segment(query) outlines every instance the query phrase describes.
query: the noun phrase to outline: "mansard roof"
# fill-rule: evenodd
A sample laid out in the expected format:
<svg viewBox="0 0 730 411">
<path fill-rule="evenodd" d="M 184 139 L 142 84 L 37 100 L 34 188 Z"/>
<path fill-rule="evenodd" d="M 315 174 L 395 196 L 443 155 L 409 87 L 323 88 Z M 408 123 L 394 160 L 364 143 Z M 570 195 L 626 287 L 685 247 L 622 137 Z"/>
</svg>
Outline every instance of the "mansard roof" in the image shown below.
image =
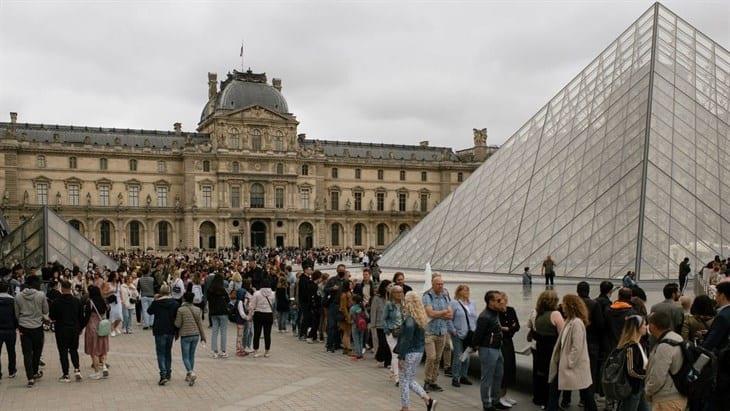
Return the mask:
<svg viewBox="0 0 730 411">
<path fill-rule="evenodd" d="M 451 148 L 416 145 L 407 145 L 355 142 L 328 140 L 318 140 L 305 140 L 304 145 L 312 148 L 319 146 L 324 150 L 324 154 L 328 157 L 363 158 L 379 159 L 429 161 L 460 161 L 458 157 Z"/>
</svg>

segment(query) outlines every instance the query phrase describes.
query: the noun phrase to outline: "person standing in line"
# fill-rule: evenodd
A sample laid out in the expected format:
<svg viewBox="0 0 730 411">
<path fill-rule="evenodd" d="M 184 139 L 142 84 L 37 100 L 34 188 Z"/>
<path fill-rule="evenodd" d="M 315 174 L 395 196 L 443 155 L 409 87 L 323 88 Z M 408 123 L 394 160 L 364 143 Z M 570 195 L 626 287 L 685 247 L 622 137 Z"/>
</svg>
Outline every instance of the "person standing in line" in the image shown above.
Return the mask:
<svg viewBox="0 0 730 411">
<path fill-rule="evenodd" d="M 80 368 L 78 351 L 79 339 L 83 317 L 82 309 L 80 301 L 72 295 L 72 287 L 70 282 L 64 279 L 60 282 L 61 288 L 61 295 L 51 304 L 49 312 L 50 318 L 54 322 L 54 326 L 57 346 L 62 370 L 62 375 L 59 380 L 61 382 L 70 382 L 69 373 L 69 355 L 74 369 L 74 377 L 77 382 L 82 380 Z"/>
<path fill-rule="evenodd" d="M 126 276 L 121 287 L 121 295 L 123 315 L 123 330 L 124 334 L 132 334 L 131 328 L 132 320 L 139 295 L 133 283 L 133 279 L 131 275 Z"/>
<path fill-rule="evenodd" d="M 387 344 L 391 352 L 392 358 L 397 358 L 397 354 L 395 350 L 401 330 L 402 322 L 402 317 L 403 289 L 397 285 L 393 285 L 389 291 L 389 301 L 385 304 L 383 317 L 383 326 Z M 399 360 L 391 361 L 391 378 L 397 386 L 399 383 Z"/>
<path fill-rule="evenodd" d="M 213 277 L 211 284 L 206 293 L 209 310 L 209 317 L 212 322 L 212 339 L 211 343 L 212 357 L 224 359 L 228 357 L 226 350 L 226 346 L 227 332 L 229 295 L 225 288 L 222 275 L 218 274 Z M 220 343 L 220 353 L 218 350 Z"/>
<path fill-rule="evenodd" d="M 393 283 L 401 287 L 403 291 L 404 295 L 409 292 L 413 290 L 412 289 L 411 287 L 405 283 L 405 279 L 404 274 L 403 272 L 396 272 L 393 277 Z"/>
<path fill-rule="evenodd" d="M 646 369 L 648 361 L 648 356 L 641 342 L 642 337 L 647 333 L 644 317 L 637 315 L 633 315 L 626 318 L 620 339 L 617 348 L 625 350 L 626 356 L 626 373 L 627 379 L 631 388 L 631 394 L 626 399 L 619 401 L 617 411 L 649 411 L 649 407 L 646 401 L 644 393 L 644 382 L 646 375 Z"/>
<path fill-rule="evenodd" d="M 26 278 L 26 287 L 15 300 L 15 313 L 18 324 L 21 344 L 24 360 L 24 365 L 27 378 L 27 386 L 32 387 L 35 383 L 35 381 L 43 377 L 43 373 L 40 369 L 40 364 L 44 341 L 43 323 L 44 317 L 47 317 L 49 310 L 47 299 L 39 290 L 41 285 L 41 279 L 36 275 L 31 275 Z"/>
<path fill-rule="evenodd" d="M 171 380 L 171 369 L 172 347 L 176 332 L 174 325 L 178 308 L 177 301 L 170 296 L 170 287 L 165 284 L 160 289 L 160 294 L 158 298 L 154 300 L 148 309 L 148 313 L 154 316 L 153 332 L 160 378 L 158 385 L 162 386 Z"/>
<path fill-rule="evenodd" d="M 0 354 L 4 344 L 7 353 L 8 365 L 8 378 L 15 378 L 17 373 L 16 354 L 15 350 L 16 342 L 16 331 L 18 327 L 18 322 L 15 313 L 15 306 L 14 297 L 9 294 L 11 284 L 0 281 Z M 2 377 L 2 371 L 0 367 L 0 380 Z"/>
<path fill-rule="evenodd" d="M 717 314 L 714 319 L 710 328 L 702 343 L 702 347 L 712 351 L 718 355 L 718 363 L 720 364 L 717 377 L 717 387 L 730 387 L 730 367 L 726 366 L 730 363 L 730 350 L 727 349 L 730 347 L 730 282 L 722 282 L 717 285 L 715 300 L 717 304 Z M 709 399 L 708 410 L 715 411 L 721 410 L 723 405 L 730 403 L 730 390 L 726 389 L 722 390 L 715 390 L 715 397 Z"/>
<path fill-rule="evenodd" d="M 516 400 L 507 397 L 507 389 L 516 384 L 516 362 L 515 349 L 513 339 L 514 335 L 520 330 L 520 324 L 515 309 L 508 305 L 508 297 L 506 293 L 502 292 L 503 305 L 504 309 L 498 313 L 503 333 L 503 341 L 501 349 L 504 361 L 504 371 L 501 386 L 502 390 L 500 402 L 503 406 L 511 407 L 517 404 Z"/>
<path fill-rule="evenodd" d="M 501 350 L 503 335 L 502 327 L 499 321 L 499 313 L 506 308 L 501 291 L 490 290 L 484 296 L 486 307 L 478 316 L 476 329 L 473 336 L 472 347 L 478 350 L 481 366 L 480 393 L 483 410 L 488 411 L 501 410 L 511 408 L 500 403 L 501 382 L 504 370 L 504 363 Z"/>
<path fill-rule="evenodd" d="M 311 308 L 312 296 L 311 294 L 315 288 L 312 283 L 310 268 L 306 268 L 299 276 L 296 283 L 296 300 L 299 312 L 299 324 L 298 339 L 303 342 L 307 337 L 310 325 L 312 327 L 312 312 Z"/>
<path fill-rule="evenodd" d="M 312 344 L 318 341 L 317 335 L 320 328 L 320 322 L 322 318 L 322 293 L 320 290 L 320 284 L 324 281 L 322 278 L 322 274 L 318 269 L 312 273 L 311 280 L 308 280 L 306 285 L 307 289 L 306 295 L 308 296 L 309 302 L 307 306 L 305 315 L 307 318 L 306 324 L 303 321 L 304 327 L 308 329 L 307 338 L 307 343 Z M 321 337 L 319 341 L 324 341 Z"/>
<path fill-rule="evenodd" d="M 253 340 L 254 358 L 260 358 L 259 352 L 260 340 L 263 331 L 265 346 L 265 351 L 263 356 L 267 359 L 270 355 L 271 343 L 271 330 L 273 323 L 273 308 L 272 299 L 275 297 L 267 281 L 272 281 L 272 279 L 261 281 L 261 288 L 254 293 L 250 303 L 251 305 L 249 319 L 253 321 L 253 325 L 254 331 Z"/>
<path fill-rule="evenodd" d="M 586 326 L 588 350 L 591 367 L 591 375 L 594 382 L 594 387 L 599 385 L 601 370 L 600 354 L 602 341 L 604 337 L 604 316 L 601 304 L 594 300 L 590 299 L 590 286 L 585 280 L 578 283 L 576 291 L 578 295 L 583 301 L 588 311 L 588 325 Z"/>
<path fill-rule="evenodd" d="M 437 403 L 418 383 L 415 379 L 417 368 L 423 355 L 425 340 L 425 330 L 428 326 L 428 319 L 422 301 L 415 292 L 409 292 L 405 297 L 402 309 L 403 320 L 397 342 L 400 373 L 399 378 L 401 394 L 401 411 L 408 411 L 410 404 L 410 394 L 411 390 L 424 400 L 427 410 L 435 410 Z"/>
<path fill-rule="evenodd" d="M 282 276 L 278 278 L 276 287 L 275 296 L 277 316 L 278 330 L 279 333 L 286 333 L 287 324 L 289 317 L 290 304 L 289 293 L 289 285 L 286 277 Z"/>
<path fill-rule="evenodd" d="M 558 309 L 559 298 L 554 290 L 544 290 L 538 298 L 534 315 L 534 320 L 527 326 L 531 329 L 527 337 L 529 342 L 535 341 L 535 348 L 533 352 L 533 365 L 532 369 L 533 379 L 533 403 L 544 408 L 547 404 L 548 398 L 548 378 L 551 356 L 559 334 L 564 326 L 564 320 Z"/>
<path fill-rule="evenodd" d="M 554 286 L 554 282 L 555 272 L 554 270 L 556 263 L 549 254 L 543 262 L 541 268 L 541 272 L 545 277 L 545 285 L 550 287 Z"/>
<path fill-rule="evenodd" d="M 580 395 L 586 411 L 596 411 L 597 407 L 595 401 L 586 333 L 586 325 L 588 321 L 588 313 L 584 301 L 577 295 L 569 294 L 563 297 L 562 309 L 565 316 L 565 324 L 560 333 L 552 354 L 548 381 L 550 382 L 547 411 L 557 411 L 560 391 L 567 391 L 580 390 Z"/>
<path fill-rule="evenodd" d="M 194 294 L 191 292 L 186 292 L 183 296 L 183 305 L 177 310 L 174 325 L 179 331 L 182 360 L 186 369 L 186 376 L 185 381 L 188 382 L 189 386 L 193 386 L 197 378 L 197 376 L 194 370 L 195 353 L 198 342 L 206 343 L 206 338 L 204 329 L 202 325 L 201 310 L 193 304 Z"/>
<path fill-rule="evenodd" d="M 154 319 L 146 312 L 154 300 L 155 292 L 155 280 L 150 273 L 149 269 L 144 269 L 142 276 L 138 279 L 138 289 L 140 296 L 142 307 L 142 316 L 143 330 L 149 329 L 152 325 Z"/>
<path fill-rule="evenodd" d="M 681 306 L 678 302 L 680 295 L 680 287 L 675 283 L 668 283 L 663 288 L 663 293 L 665 300 L 656 304 L 651 307 L 650 313 L 654 313 L 658 311 L 664 311 L 668 313 L 672 323 L 671 329 L 676 333 L 681 333 L 682 327 L 684 320 L 684 312 Z"/>
<path fill-rule="evenodd" d="M 355 361 L 363 358 L 364 342 L 365 335 L 367 328 L 367 313 L 364 308 L 361 296 L 357 294 L 352 297 L 353 302 L 348 314 L 351 320 L 351 329 L 354 353 L 352 356 Z"/>
<path fill-rule="evenodd" d="M 325 306 L 327 310 L 327 314 L 326 318 L 327 324 L 327 336 L 326 347 L 328 352 L 334 353 L 337 349 L 341 348 L 341 341 L 338 320 L 340 309 L 340 301 L 342 289 L 345 281 L 346 268 L 344 264 L 339 264 L 336 269 L 336 275 L 328 279 L 324 286 Z"/>
<path fill-rule="evenodd" d="M 645 383 L 645 398 L 651 403 L 653 411 L 685 411 L 688 399 L 679 393 L 674 383 L 672 376 L 678 373 L 683 363 L 683 356 L 681 347 L 668 344 L 662 341 L 669 340 L 677 343 L 682 342 L 681 336 L 672 330 L 673 324 L 669 311 L 657 311 L 649 316 L 649 331 L 657 342 L 650 353 L 647 368 Z"/>
<path fill-rule="evenodd" d="M 678 276 L 680 291 L 683 295 L 687 282 L 687 277 L 691 272 L 690 261 L 688 257 L 685 257 L 679 265 L 679 276 Z"/>
<path fill-rule="evenodd" d="M 88 300 L 84 307 L 84 318 L 82 323 L 85 329 L 84 336 L 84 352 L 91 357 L 92 361 L 93 373 L 89 375 L 89 378 L 96 380 L 109 377 L 109 372 L 106 363 L 106 359 L 109 349 L 109 335 L 98 335 L 98 328 L 100 323 L 105 317 L 108 308 L 106 303 L 102 296 L 100 288 L 96 286 L 92 285 L 88 287 Z"/>
<path fill-rule="evenodd" d="M 425 342 L 426 364 L 424 390 L 439 392 L 444 390 L 437 383 L 439 369 L 439 365 L 448 337 L 447 322 L 453 319 L 453 312 L 449 304 L 449 299 L 444 290 L 444 282 L 442 277 L 436 273 L 432 277 L 432 288 L 423 295 L 422 300 L 429 322 L 426 332 Z"/>
<path fill-rule="evenodd" d="M 245 349 L 245 344 L 246 328 L 249 327 L 248 314 L 249 307 L 248 305 L 250 297 L 246 288 L 243 286 L 236 291 L 235 312 L 236 325 L 237 329 L 236 344 L 236 355 L 243 357 L 248 355 Z M 250 285 L 250 279 L 246 279 L 246 280 Z"/>
<path fill-rule="evenodd" d="M 352 319 L 350 316 L 350 308 L 352 305 L 352 299 L 351 284 L 349 280 L 345 280 L 343 284 L 342 291 L 340 295 L 339 306 L 339 317 L 338 325 L 340 332 L 344 355 L 352 355 L 351 341 Z"/>
<path fill-rule="evenodd" d="M 476 328 L 477 318 L 476 308 L 473 302 L 470 301 L 470 288 L 466 285 L 461 283 L 456 289 L 453 300 L 450 303 L 453 314 L 453 318 L 447 321 L 447 327 L 453 343 L 452 360 L 452 386 L 459 387 L 463 384 L 468 385 L 472 385 L 467 376 L 469 365 L 469 356 L 463 361 L 461 361 L 461 355 L 470 346 L 472 335 Z"/>
<path fill-rule="evenodd" d="M 385 368 L 390 368 L 392 360 L 391 353 L 388 346 L 384 330 L 384 311 L 388 290 L 391 283 L 390 280 L 384 280 L 379 283 L 377 292 L 371 301 L 370 310 L 370 320 L 371 333 L 373 333 L 374 346 L 377 347 L 375 351 L 375 358 L 377 362 L 382 362 Z"/>
</svg>

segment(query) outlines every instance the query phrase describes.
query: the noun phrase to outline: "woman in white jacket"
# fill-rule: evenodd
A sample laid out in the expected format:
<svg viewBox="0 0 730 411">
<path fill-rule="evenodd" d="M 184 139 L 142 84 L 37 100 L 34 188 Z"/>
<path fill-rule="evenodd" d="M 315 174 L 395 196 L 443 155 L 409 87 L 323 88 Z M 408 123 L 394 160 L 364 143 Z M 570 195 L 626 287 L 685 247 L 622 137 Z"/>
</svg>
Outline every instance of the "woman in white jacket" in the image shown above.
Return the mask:
<svg viewBox="0 0 730 411">
<path fill-rule="evenodd" d="M 263 330 L 265 343 L 265 350 L 264 357 L 268 358 L 271 345 L 271 331 L 273 323 L 273 302 L 275 297 L 271 288 L 271 279 L 266 277 L 263 287 L 255 292 L 250 302 L 251 309 L 249 311 L 249 320 L 253 319 L 254 331 L 253 342 L 254 358 L 260 357 L 258 350 L 262 330 Z"/>
<path fill-rule="evenodd" d="M 136 302 L 139 296 L 133 281 L 133 277 L 131 275 L 127 275 L 124 280 L 124 282 L 121 287 L 122 312 L 123 316 L 123 329 L 125 334 L 132 334 L 131 329 L 131 319 L 134 317 Z"/>
</svg>

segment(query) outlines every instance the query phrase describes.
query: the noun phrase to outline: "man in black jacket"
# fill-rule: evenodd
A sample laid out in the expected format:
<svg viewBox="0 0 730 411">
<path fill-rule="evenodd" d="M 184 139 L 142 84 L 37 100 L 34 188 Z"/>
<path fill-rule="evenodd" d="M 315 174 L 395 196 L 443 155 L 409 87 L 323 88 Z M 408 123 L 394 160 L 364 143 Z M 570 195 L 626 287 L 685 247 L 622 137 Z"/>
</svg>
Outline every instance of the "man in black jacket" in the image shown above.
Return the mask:
<svg viewBox="0 0 730 411">
<path fill-rule="evenodd" d="M 80 370 L 78 350 L 82 318 L 83 315 L 80 301 L 72 295 L 72 286 L 70 282 L 66 280 L 61 280 L 61 295 L 53 301 L 50 307 L 49 314 L 51 320 L 55 322 L 55 327 L 56 343 L 59 353 L 62 370 L 62 375 L 59 380 L 61 382 L 70 382 L 69 373 L 69 355 L 74 368 L 74 374 L 76 382 L 82 379 Z"/>
<path fill-rule="evenodd" d="M 7 350 L 8 364 L 8 374 L 9 378 L 14 378 L 17 372 L 15 347 L 16 343 L 16 331 L 18 324 L 15 314 L 14 299 L 9 293 L 10 284 L 6 282 L 0 282 L 0 353 L 4 344 Z M 0 367 L 0 379 L 2 376 L 2 372 Z"/>
<path fill-rule="evenodd" d="M 730 282 L 721 282 L 716 287 L 717 314 L 702 344 L 704 348 L 714 351 L 718 356 L 718 364 L 717 387 L 722 389 L 715 390 L 715 396 L 711 400 L 712 404 L 708 410 L 717 411 L 723 409 L 721 405 L 727 406 L 730 401 L 730 390 L 726 389 L 730 384 Z"/>
<path fill-rule="evenodd" d="M 577 293 L 585 303 L 588 310 L 589 318 L 589 324 L 586 331 L 587 335 L 588 351 L 590 363 L 592 379 L 596 382 L 600 381 L 600 371 L 601 367 L 600 358 L 601 345 L 604 338 L 604 316 L 601 305 L 599 302 L 593 300 L 589 298 L 590 288 L 588 282 L 582 281 L 577 284 Z"/>
<path fill-rule="evenodd" d="M 178 302 L 170 297 L 170 288 L 167 284 L 160 286 L 160 296 L 154 301 L 147 310 L 149 315 L 154 315 L 153 332 L 155 339 L 156 352 L 160 376 L 159 385 L 165 385 L 171 378 L 171 373 L 172 347 L 176 331 L 174 325 L 178 307 Z"/>
<path fill-rule="evenodd" d="M 509 408 L 500 403 L 501 384 L 504 370 L 504 362 L 501 349 L 503 337 L 501 325 L 499 321 L 499 312 L 507 310 L 501 291 L 487 291 L 484 298 L 487 306 L 479 315 L 471 346 L 478 351 L 481 364 L 481 372 L 480 389 L 483 411 L 490 411 Z"/>
<path fill-rule="evenodd" d="M 324 287 L 325 300 L 325 304 L 327 311 L 327 336 L 326 347 L 328 352 L 333 352 L 340 347 L 340 337 L 337 318 L 337 314 L 339 311 L 339 302 L 346 272 L 346 268 L 344 264 L 337 265 L 337 275 L 329 278 Z"/>
<path fill-rule="evenodd" d="M 312 318 L 311 313 L 312 284 L 311 275 L 311 268 L 306 268 L 299 278 L 297 285 L 297 290 L 298 306 L 300 311 L 299 340 L 304 340 L 308 334 L 308 328 L 312 326 L 311 321 Z"/>
</svg>

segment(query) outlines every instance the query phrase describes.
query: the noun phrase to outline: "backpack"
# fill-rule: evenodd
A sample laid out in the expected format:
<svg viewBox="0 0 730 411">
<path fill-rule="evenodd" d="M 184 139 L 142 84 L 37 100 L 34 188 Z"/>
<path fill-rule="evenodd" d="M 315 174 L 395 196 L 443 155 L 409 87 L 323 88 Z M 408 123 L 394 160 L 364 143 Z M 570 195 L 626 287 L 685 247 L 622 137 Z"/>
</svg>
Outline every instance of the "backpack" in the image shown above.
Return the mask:
<svg viewBox="0 0 730 411">
<path fill-rule="evenodd" d="M 601 375 L 601 383 L 605 397 L 610 400 L 619 401 L 628 398 L 633 391 L 628 379 L 627 363 L 627 347 L 615 348 L 609 355 L 603 367 Z"/>
<path fill-rule="evenodd" d="M 203 299 L 202 286 L 198 284 L 193 284 L 192 288 L 192 292 L 194 295 L 193 300 L 193 304 L 198 304 L 202 303 Z"/>
<path fill-rule="evenodd" d="M 683 341 L 675 341 L 664 339 L 659 342 L 659 344 L 664 343 L 681 349 L 683 361 L 680 370 L 675 374 L 671 374 L 672 379 L 678 392 L 690 400 L 707 398 L 714 393 L 717 371 L 717 359 L 714 353 L 699 346 L 691 342 Z M 694 365 L 701 355 L 706 355 L 709 359 L 705 365 L 699 370 L 694 370 Z"/>
<path fill-rule="evenodd" d="M 356 326 L 358 330 L 363 332 L 367 330 L 367 320 L 366 315 L 364 311 L 362 311 L 356 315 L 355 322 Z"/>
</svg>

